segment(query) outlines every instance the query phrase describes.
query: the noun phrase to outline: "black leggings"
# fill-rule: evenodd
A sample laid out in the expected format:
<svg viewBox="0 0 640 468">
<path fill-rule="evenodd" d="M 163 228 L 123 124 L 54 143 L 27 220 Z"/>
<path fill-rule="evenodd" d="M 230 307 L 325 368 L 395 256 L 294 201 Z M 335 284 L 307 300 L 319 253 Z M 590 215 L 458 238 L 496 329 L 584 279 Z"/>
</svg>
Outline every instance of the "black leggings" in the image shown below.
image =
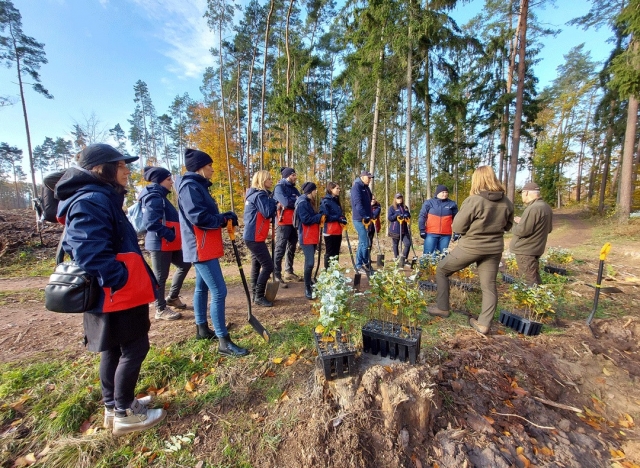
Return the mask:
<svg viewBox="0 0 640 468">
<path fill-rule="evenodd" d="M 274 269 L 274 264 L 269 249 L 264 241 L 260 242 L 245 240 L 245 244 L 250 251 L 252 260 L 251 279 L 251 284 L 266 284 L 268 281 L 270 276 Z"/>
<path fill-rule="evenodd" d="M 337 235 L 332 235 L 322 237 L 326 247 L 326 249 L 324 256 L 324 268 L 327 269 L 329 265 L 329 259 L 332 257 L 339 257 L 340 249 L 342 241 L 342 233 Z"/>
<path fill-rule="evenodd" d="M 135 397 L 135 389 L 142 364 L 149 350 L 149 343 L 148 334 L 127 343 L 101 352 L 99 371 L 104 404 L 108 406 L 115 405 L 115 409 L 122 410 L 129 409 Z"/>
</svg>

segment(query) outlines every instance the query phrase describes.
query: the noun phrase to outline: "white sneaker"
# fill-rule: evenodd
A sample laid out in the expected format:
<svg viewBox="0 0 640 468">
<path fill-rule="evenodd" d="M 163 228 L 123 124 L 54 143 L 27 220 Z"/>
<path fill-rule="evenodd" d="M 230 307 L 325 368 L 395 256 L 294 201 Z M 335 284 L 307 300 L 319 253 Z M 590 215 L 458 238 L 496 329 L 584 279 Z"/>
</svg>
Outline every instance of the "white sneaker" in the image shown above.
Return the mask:
<svg viewBox="0 0 640 468">
<path fill-rule="evenodd" d="M 111 408 L 105 408 L 105 412 L 104 417 L 103 427 L 107 429 L 113 429 L 113 424 L 115 413 L 115 409 Z M 151 403 L 152 399 L 152 395 L 148 395 L 137 400 L 141 405 L 147 406 Z"/>
<path fill-rule="evenodd" d="M 140 431 L 153 427 L 161 422 L 166 416 L 166 411 L 163 409 L 149 409 L 144 405 L 141 404 L 135 399 L 130 408 L 126 410 L 126 413 L 123 417 L 115 413 L 113 425 L 113 434 L 117 436 L 133 432 Z"/>
<path fill-rule="evenodd" d="M 155 316 L 155 320 L 164 320 L 171 321 L 180 319 L 183 315 L 179 312 L 174 311 L 171 307 L 167 306 L 163 310 L 156 309 Z"/>
</svg>

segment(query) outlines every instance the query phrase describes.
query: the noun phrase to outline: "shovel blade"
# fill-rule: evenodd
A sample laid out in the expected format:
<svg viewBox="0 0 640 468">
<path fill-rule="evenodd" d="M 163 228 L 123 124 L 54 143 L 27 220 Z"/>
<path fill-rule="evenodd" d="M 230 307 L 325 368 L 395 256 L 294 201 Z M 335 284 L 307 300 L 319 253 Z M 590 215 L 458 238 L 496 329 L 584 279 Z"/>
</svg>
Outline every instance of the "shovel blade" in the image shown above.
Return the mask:
<svg viewBox="0 0 640 468">
<path fill-rule="evenodd" d="M 279 287 L 280 282 L 274 281 L 269 281 L 266 286 L 265 293 L 265 297 L 268 301 L 272 302 L 275 300 Z"/>
<path fill-rule="evenodd" d="M 403 256 L 399 256 L 398 259 L 398 267 L 400 268 L 404 268 L 405 264 L 405 258 Z"/>
<path fill-rule="evenodd" d="M 353 286 L 355 290 L 359 290 L 359 288 L 361 281 L 361 275 L 360 273 L 356 273 L 354 276 L 354 284 Z"/>
<path fill-rule="evenodd" d="M 384 255 L 380 255 L 380 253 L 377 257 L 376 263 L 377 267 L 382 268 L 384 265 Z"/>
<path fill-rule="evenodd" d="M 256 317 L 250 314 L 249 319 L 249 323 L 256 332 L 263 337 L 263 339 L 267 342 L 269 342 L 270 338 L 270 336 L 268 332 L 262 325 Z"/>
</svg>

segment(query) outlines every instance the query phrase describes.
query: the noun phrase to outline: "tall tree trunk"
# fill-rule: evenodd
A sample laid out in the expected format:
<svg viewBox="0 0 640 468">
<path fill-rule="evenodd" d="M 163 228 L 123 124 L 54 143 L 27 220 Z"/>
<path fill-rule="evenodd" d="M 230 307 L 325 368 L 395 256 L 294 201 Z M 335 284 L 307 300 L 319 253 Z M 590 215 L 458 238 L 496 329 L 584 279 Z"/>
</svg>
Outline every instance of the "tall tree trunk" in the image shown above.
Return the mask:
<svg viewBox="0 0 640 468">
<path fill-rule="evenodd" d="M 604 215 L 604 205 L 606 186 L 609 174 L 609 170 L 612 150 L 613 128 L 614 123 L 613 119 L 615 104 L 611 107 L 609 124 L 605 141 L 605 149 L 603 169 L 602 171 L 599 198 L 599 204 L 598 208 L 601 215 Z"/>
<path fill-rule="evenodd" d="M 35 174 L 34 161 L 30 133 L 24 90 L 21 74 L 21 64 L 19 55 L 16 53 L 17 74 L 24 120 L 27 140 L 30 171 L 33 194 L 33 199 L 37 198 L 37 186 L 35 178 Z M 15 51 L 17 48 L 17 44 L 14 38 L 13 43 Z"/>
<path fill-rule="evenodd" d="M 529 0 L 521 0 L 520 23 L 519 50 L 518 79 L 515 116 L 509 172 L 507 195 L 512 201 L 515 199 L 515 186 L 518 161 L 522 119 L 524 92 L 526 39 L 528 8 Z"/>
<path fill-rule="evenodd" d="M 590 123 L 591 113 L 595 97 L 595 92 L 591 96 L 591 97 L 584 129 L 582 134 L 578 165 L 578 170 L 576 188 L 576 200 L 578 203 L 581 201 L 582 179 L 583 168 L 584 162 L 584 154 L 587 140 L 587 136 L 588 128 Z"/>
<path fill-rule="evenodd" d="M 634 185 L 634 177 L 633 169 L 635 141 L 637 126 L 638 100 L 633 95 L 629 97 L 627 120 L 621 169 L 620 172 L 620 186 L 619 195 L 620 197 L 618 209 L 618 222 L 622 224 L 628 223 L 631 210 Z"/>
<path fill-rule="evenodd" d="M 220 66 L 219 71 L 220 93 L 223 127 L 223 131 L 225 150 L 225 155 L 227 167 L 227 173 L 230 202 L 230 210 L 234 212 L 233 186 L 232 181 L 232 170 L 231 166 L 227 133 L 225 102 L 223 85 L 224 87 L 223 72 L 223 60 L 222 49 L 223 45 L 222 38 L 222 33 L 223 25 L 221 21 L 218 28 L 219 36 L 219 62 Z"/>
<path fill-rule="evenodd" d="M 505 103 L 505 107 L 502 119 L 502 123 L 500 129 L 500 146 L 499 173 L 498 177 L 501 182 L 506 182 L 507 178 L 508 170 L 506 170 L 506 163 L 508 156 L 508 151 L 507 153 L 509 130 L 509 122 L 511 99 Z M 521 23 L 518 21 L 513 40 L 510 42 L 509 61 L 506 80 L 505 93 L 510 95 L 512 88 L 512 84 L 515 66 L 515 60 Z M 513 20 L 513 0 L 511 0 L 509 11 L 510 30 L 511 29 Z"/>
<path fill-rule="evenodd" d="M 406 205 L 411 205 L 410 194 L 411 150 L 412 101 L 412 56 L 411 33 L 411 29 L 409 26 L 409 42 L 407 59 L 406 84 L 407 99 L 406 120 L 406 135 L 405 158 L 405 197 L 404 201 Z M 408 8 L 412 8 L 410 4 Z"/>
<path fill-rule="evenodd" d="M 369 165 L 369 171 L 373 173 L 375 165 L 375 159 L 376 155 L 378 134 L 379 118 L 379 111 L 381 95 L 381 86 L 382 88 L 380 73 L 379 71 L 376 83 L 376 91 L 374 109 L 373 125 L 371 141 L 371 149 Z M 379 55 L 380 67 L 381 71 L 383 68 L 382 64 L 384 60 L 384 51 L 382 49 Z"/>
<path fill-rule="evenodd" d="M 287 102 L 289 102 L 290 94 L 291 72 L 291 58 L 289 44 L 289 37 L 290 17 L 291 17 L 294 0 L 290 0 L 289 7 L 287 12 L 285 30 L 285 44 L 287 61 L 286 80 L 286 94 Z M 285 161 L 289 162 L 292 156 L 290 152 L 290 119 L 291 115 L 288 110 L 286 117 L 285 132 Z"/>
<path fill-rule="evenodd" d="M 430 59 L 429 50 L 425 55 L 425 98 L 424 96 L 425 104 L 425 138 L 426 172 L 427 183 L 426 186 L 426 198 L 431 198 L 432 190 L 432 166 L 431 149 L 430 126 L 430 113 L 431 109 L 430 94 L 430 86 L 429 82 L 430 76 Z"/>
<path fill-rule="evenodd" d="M 252 84 L 253 74 L 257 52 L 257 47 L 254 47 L 253 49 L 247 84 L 247 116 L 246 137 L 247 141 L 246 144 L 247 166 L 246 170 L 247 174 L 248 185 L 250 186 L 251 177 L 252 147 L 252 113 L 253 115 L 251 86 Z"/>
<path fill-rule="evenodd" d="M 260 132 L 260 170 L 264 170 L 264 151 L 265 147 L 264 142 L 264 129 L 266 90 L 267 64 L 268 52 L 268 44 L 271 19 L 275 6 L 275 0 L 270 0 L 270 9 L 267 18 L 265 33 L 263 69 L 263 77 L 261 99 L 261 109 Z"/>
</svg>

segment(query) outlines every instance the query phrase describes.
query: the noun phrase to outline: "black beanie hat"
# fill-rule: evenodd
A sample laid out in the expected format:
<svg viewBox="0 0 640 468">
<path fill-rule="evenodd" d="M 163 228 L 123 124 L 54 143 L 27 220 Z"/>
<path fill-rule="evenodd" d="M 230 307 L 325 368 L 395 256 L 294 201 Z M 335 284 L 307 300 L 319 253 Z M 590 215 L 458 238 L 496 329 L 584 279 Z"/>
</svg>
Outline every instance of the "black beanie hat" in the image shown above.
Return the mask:
<svg viewBox="0 0 640 468">
<path fill-rule="evenodd" d="M 159 184 L 171 176 L 171 172 L 162 167 L 148 166 L 144 168 L 144 179 L 150 182 Z"/>
<path fill-rule="evenodd" d="M 78 160 L 78 165 L 83 168 L 89 170 L 95 167 L 106 163 L 123 161 L 127 164 L 138 160 L 138 156 L 125 156 L 108 144 L 97 143 L 99 144 L 91 144 L 83 149 Z"/>
<path fill-rule="evenodd" d="M 202 151 L 194 149 L 188 148 L 185 151 L 185 166 L 187 170 L 191 172 L 195 172 L 201 168 L 213 162 L 212 158 L 206 153 Z"/>
<path fill-rule="evenodd" d="M 286 179 L 287 178 L 292 174 L 294 174 L 296 171 L 292 168 L 287 167 L 283 167 L 282 169 L 281 167 L 281 172 L 282 178 Z"/>
<path fill-rule="evenodd" d="M 309 194 L 316 190 L 317 188 L 316 184 L 312 182 L 305 182 L 301 187 L 304 194 Z"/>
<path fill-rule="evenodd" d="M 434 195 L 436 198 L 438 194 L 444 191 L 448 192 L 449 191 L 447 187 L 444 185 L 438 185 L 435 191 L 435 195 Z"/>
</svg>

